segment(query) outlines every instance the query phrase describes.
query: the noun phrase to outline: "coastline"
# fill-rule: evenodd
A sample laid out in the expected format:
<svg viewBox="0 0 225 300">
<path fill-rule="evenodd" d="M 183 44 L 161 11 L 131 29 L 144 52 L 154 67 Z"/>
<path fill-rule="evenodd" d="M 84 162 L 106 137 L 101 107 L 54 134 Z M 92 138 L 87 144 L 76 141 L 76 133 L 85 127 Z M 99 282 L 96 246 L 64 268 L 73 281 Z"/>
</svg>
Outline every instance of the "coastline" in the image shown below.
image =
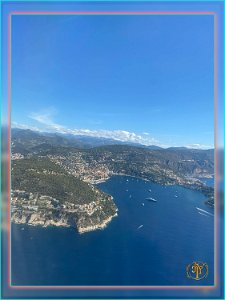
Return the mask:
<svg viewBox="0 0 225 300">
<path fill-rule="evenodd" d="M 43 224 L 41 223 L 31 223 L 23 222 L 25 223 L 19 222 L 11 221 L 12 224 L 29 226 L 34 227 L 39 227 L 44 228 L 53 227 L 70 228 L 77 229 L 77 231 L 80 235 L 81 234 L 97 230 L 99 229 L 102 230 L 107 227 L 107 226 L 113 218 L 118 216 L 117 212 L 112 216 L 111 216 L 106 219 L 100 224 L 85 226 L 87 227 L 77 226 L 75 227 L 69 224 L 51 221 L 51 220 Z"/>
<path fill-rule="evenodd" d="M 63 219 L 63 218 L 56 220 L 50 219 L 46 220 L 39 218 L 35 218 L 35 213 L 32 217 L 32 219 L 27 222 L 26 218 L 22 218 L 19 220 L 14 219 L 12 216 L 11 221 L 11 222 L 15 224 L 19 224 L 23 225 L 23 224 L 35 227 L 36 226 L 40 226 L 44 228 L 51 226 L 56 227 L 67 227 L 76 228 L 78 233 L 82 234 L 83 233 L 94 231 L 99 229 L 102 230 L 107 227 L 107 226 L 114 217 L 118 216 L 117 211 L 118 213 L 118 209 L 116 209 L 115 213 L 112 215 L 103 220 L 101 223 L 93 224 L 93 219 L 90 218 L 85 220 L 81 217 L 82 218 L 78 219 L 74 227 L 74 225 L 69 223 L 67 219 Z M 147 179 L 135 176 L 119 173 L 111 173 L 109 177 L 104 179 L 96 180 L 94 184 L 96 185 L 107 181 L 114 176 L 130 177 L 136 179 L 142 180 L 147 182 L 151 182 L 156 183 L 154 182 L 152 181 Z M 171 185 L 177 185 L 185 187 L 183 188 L 188 188 L 188 187 L 181 184 L 170 184 Z M 158 184 L 162 186 L 165 185 L 163 186 L 169 185 L 167 184 L 157 183 Z M 85 222 L 83 221 L 88 221 L 86 223 L 90 223 L 84 226 Z M 198 181 L 199 179 L 195 178 L 191 178 L 194 179 Z M 111 195 L 111 200 L 113 200 L 112 196 Z"/>
<path fill-rule="evenodd" d="M 154 280 L 155 276 L 149 266 L 157 266 L 156 258 L 162 263 L 160 251 L 154 251 L 156 244 L 165 249 L 165 257 L 173 254 L 174 259 L 180 255 L 185 258 L 185 254 L 181 245 L 186 244 L 186 238 L 191 238 L 190 247 L 194 245 L 195 249 L 190 248 L 192 256 L 198 249 L 199 241 L 201 248 L 209 236 L 209 232 L 205 228 L 204 222 L 213 226 L 213 218 L 200 215 L 196 210 L 193 201 L 180 201 L 184 198 L 192 197 L 186 189 L 181 189 L 180 199 L 173 197 L 177 189 L 170 186 L 169 191 L 161 186 L 155 186 L 143 181 L 130 180 L 126 181 L 127 177 L 115 177 L 106 184 L 102 184 L 102 188 L 112 193 L 119 183 L 118 190 L 114 197 L 119 209 L 118 218 L 113 219 L 105 228 L 97 228 L 91 232 L 80 233 L 73 227 L 67 228 L 52 226 L 45 228 L 39 226 L 35 227 L 24 225 L 13 226 L 12 236 L 13 242 L 13 256 L 14 270 L 19 271 L 24 267 L 19 261 L 28 260 L 28 270 L 35 267 L 42 272 L 44 267 L 56 262 L 63 268 L 54 270 L 51 278 L 46 276 L 45 284 L 51 284 L 47 280 L 51 281 L 56 284 L 59 277 L 68 275 L 67 283 L 72 285 L 71 281 L 78 282 L 81 277 L 84 281 L 78 284 L 90 284 L 86 281 L 89 276 L 93 285 L 95 279 L 102 281 L 95 284 L 105 284 L 105 278 L 109 277 L 109 285 L 111 279 L 116 283 L 121 283 L 118 275 L 122 268 L 130 268 L 128 275 L 133 275 L 138 280 L 141 264 L 146 272 L 147 276 L 142 276 L 141 280 L 148 279 L 151 274 Z M 144 206 L 142 205 L 150 187 L 153 192 L 160 192 L 157 205 L 146 202 Z M 27 242 L 24 247 L 37 254 L 37 258 L 43 260 L 43 265 L 37 264 L 32 255 L 24 256 L 23 247 L 17 246 Z M 191 227 L 187 227 L 188 231 L 176 230 L 184 225 L 185 221 L 181 212 L 183 205 L 185 214 L 189 212 Z M 182 240 L 180 248 L 174 254 L 174 242 L 177 238 L 177 233 Z M 203 197 L 196 192 L 194 200 L 201 203 L 200 208 L 204 209 Z M 129 193 L 125 193 L 127 187 L 132 194 L 133 200 L 129 200 Z M 202 230 L 196 234 L 193 228 L 199 229 L 202 225 Z M 161 271 L 156 268 L 159 275 L 157 280 L 161 280 Z M 24 282 L 30 284 L 29 278 L 24 276 Z M 106 270 L 115 270 L 114 275 L 109 274 Z M 201 231 L 205 240 L 198 239 Z M 207 261 L 212 269 L 211 261 L 207 256 Z M 167 275 L 172 266 L 167 265 Z M 120 191 L 124 192 L 124 197 L 120 197 Z M 133 262 L 135 262 L 135 269 L 133 269 Z M 133 197 L 136 193 L 136 202 Z M 142 224 L 142 228 L 136 229 Z M 13 273 L 15 279 L 17 273 Z M 170 235 L 172 229 L 172 238 Z M 167 216 L 175 216 L 171 218 Z M 154 245 L 152 242 L 154 237 Z"/>
<path fill-rule="evenodd" d="M 112 216 L 111 216 L 106 219 L 100 224 L 84 227 L 77 227 L 78 233 L 81 234 L 93 231 L 100 229 L 101 230 L 105 229 L 109 223 L 110 223 L 113 218 L 118 216 L 117 212 Z"/>
</svg>

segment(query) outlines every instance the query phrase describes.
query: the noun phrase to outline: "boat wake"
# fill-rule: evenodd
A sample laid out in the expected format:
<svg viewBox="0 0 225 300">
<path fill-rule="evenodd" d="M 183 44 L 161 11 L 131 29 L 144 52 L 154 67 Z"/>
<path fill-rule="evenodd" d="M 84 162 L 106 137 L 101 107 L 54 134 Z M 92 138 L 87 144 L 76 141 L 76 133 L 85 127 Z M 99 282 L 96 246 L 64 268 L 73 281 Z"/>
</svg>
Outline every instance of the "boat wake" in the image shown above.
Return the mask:
<svg viewBox="0 0 225 300">
<path fill-rule="evenodd" d="M 209 212 L 197 207 L 196 208 L 200 214 L 200 211 L 202 215 L 203 213 L 208 215 L 211 216 L 215 216 L 213 214 L 209 213 Z"/>
<path fill-rule="evenodd" d="M 209 217 L 209 215 L 202 213 L 199 211 L 198 212 L 199 214 L 205 216 L 205 217 Z"/>
</svg>

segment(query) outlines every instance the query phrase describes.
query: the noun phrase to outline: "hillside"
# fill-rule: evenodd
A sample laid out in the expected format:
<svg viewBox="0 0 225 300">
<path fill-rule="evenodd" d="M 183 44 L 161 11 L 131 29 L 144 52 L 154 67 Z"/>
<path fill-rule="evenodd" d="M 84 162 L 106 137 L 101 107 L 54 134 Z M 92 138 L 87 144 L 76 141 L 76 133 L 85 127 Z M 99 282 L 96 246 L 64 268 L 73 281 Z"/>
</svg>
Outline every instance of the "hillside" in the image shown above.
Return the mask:
<svg viewBox="0 0 225 300">
<path fill-rule="evenodd" d="M 117 209 L 111 196 L 104 193 L 91 185 L 84 182 L 67 173 L 61 168 L 53 163 L 48 158 L 32 157 L 33 158 L 12 161 L 12 220 L 17 223 L 27 223 L 31 225 L 41 225 L 45 226 L 61 224 L 63 226 L 76 226 L 79 232 L 83 232 L 92 230 L 103 227 L 116 213 Z"/>
<path fill-rule="evenodd" d="M 43 136 L 26 130 L 15 132 L 12 142 L 12 169 L 13 211 L 12 218 L 13 222 L 46 226 L 51 225 L 76 227 L 80 233 L 104 227 L 116 214 L 117 209 L 111 196 L 107 195 L 96 188 L 93 184 L 106 180 L 113 175 L 127 175 L 137 177 L 164 185 L 179 185 L 202 192 L 206 196 L 208 205 L 214 206 L 214 189 L 206 186 L 199 179 L 203 177 L 211 177 L 214 173 L 213 150 L 198 150 L 182 148 L 158 149 L 152 149 L 128 145 L 107 145 L 90 148 L 73 147 L 67 137 Z"/>
</svg>

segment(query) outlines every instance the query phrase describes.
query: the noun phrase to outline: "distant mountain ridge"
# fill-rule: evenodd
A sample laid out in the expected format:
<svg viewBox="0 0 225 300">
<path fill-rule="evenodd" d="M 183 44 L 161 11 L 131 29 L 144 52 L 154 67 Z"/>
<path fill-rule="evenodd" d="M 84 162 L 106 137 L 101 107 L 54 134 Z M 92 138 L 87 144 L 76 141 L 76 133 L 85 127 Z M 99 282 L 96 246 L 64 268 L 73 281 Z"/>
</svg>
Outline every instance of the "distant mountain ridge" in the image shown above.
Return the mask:
<svg viewBox="0 0 225 300">
<path fill-rule="evenodd" d="M 29 129 L 23 129 L 13 128 L 11 132 L 12 138 L 12 145 L 15 151 L 17 150 L 26 152 L 27 154 L 29 150 L 42 144 L 46 144 L 54 146 L 58 146 L 73 147 L 80 149 L 86 149 L 100 146 L 109 145 L 117 145 L 115 144 L 124 145 L 131 145 L 151 149 L 160 149 L 162 148 L 154 145 L 149 146 L 145 146 L 137 143 L 131 143 L 119 141 L 114 139 L 94 137 L 81 135 L 73 135 L 57 133 L 52 133 L 36 132 Z"/>
<path fill-rule="evenodd" d="M 74 147 L 80 149 L 86 149 L 91 148 L 108 145 L 128 145 L 154 150 L 159 150 L 164 148 L 154 145 L 146 146 L 138 143 L 126 142 L 108 138 L 93 137 L 91 136 L 77 135 L 57 133 L 37 132 L 27 129 L 12 128 L 11 133 L 12 145 L 13 151 L 17 151 L 23 152 L 23 150 L 26 155 L 32 148 L 42 145 L 50 145 L 55 146 Z M 182 147 L 170 147 L 166 150 L 187 150 L 185 149 L 191 150 L 190 148 Z"/>
<path fill-rule="evenodd" d="M 126 163 L 127 167 L 129 163 L 132 164 L 137 163 L 144 168 L 145 165 L 156 165 L 161 169 L 168 169 L 185 176 L 198 176 L 198 177 L 207 175 L 211 176 L 214 172 L 214 149 L 202 150 L 174 147 L 166 149 L 155 147 L 151 148 L 140 145 L 120 143 L 118 144 L 111 144 L 113 141 L 105 139 L 100 139 L 84 137 L 71 137 L 54 134 L 40 134 L 30 130 L 12 129 L 12 154 L 19 153 L 22 155 L 63 155 L 67 156 L 70 153 L 80 152 L 85 161 L 87 159 L 89 160 L 94 159 L 96 163 L 104 157 L 109 156 L 112 160 L 121 157 Z M 122 164 L 119 164 L 115 169 L 120 169 Z M 110 165 L 112 168 L 112 161 Z"/>
</svg>

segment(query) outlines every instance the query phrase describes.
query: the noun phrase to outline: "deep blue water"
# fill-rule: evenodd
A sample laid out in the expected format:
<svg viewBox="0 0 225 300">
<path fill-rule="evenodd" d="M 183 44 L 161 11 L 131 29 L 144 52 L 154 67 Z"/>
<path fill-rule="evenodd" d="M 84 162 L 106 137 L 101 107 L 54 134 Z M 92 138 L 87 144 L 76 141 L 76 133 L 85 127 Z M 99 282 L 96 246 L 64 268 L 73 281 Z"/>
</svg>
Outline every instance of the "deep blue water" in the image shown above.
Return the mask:
<svg viewBox="0 0 225 300">
<path fill-rule="evenodd" d="M 213 214 L 213 210 L 204 204 L 205 198 L 201 193 L 177 186 L 166 187 L 130 177 L 115 176 L 104 183 L 98 184 L 101 189 L 112 195 L 119 209 L 118 216 L 111 221 L 106 229 L 80 235 L 73 228 L 57 228 L 53 227 L 43 228 L 12 224 L 12 283 L 16 285 L 199 285 L 213 284 L 213 258 L 214 254 L 213 237 L 214 217 L 210 215 L 202 215 L 198 213 L 196 206 Z M 209 276 L 203 281 L 190 280 L 186 276 L 186 266 L 194 261 L 206 262 L 209 267 Z M 153 197 L 159 201 L 151 202 L 144 199 L 147 197 Z"/>
</svg>

